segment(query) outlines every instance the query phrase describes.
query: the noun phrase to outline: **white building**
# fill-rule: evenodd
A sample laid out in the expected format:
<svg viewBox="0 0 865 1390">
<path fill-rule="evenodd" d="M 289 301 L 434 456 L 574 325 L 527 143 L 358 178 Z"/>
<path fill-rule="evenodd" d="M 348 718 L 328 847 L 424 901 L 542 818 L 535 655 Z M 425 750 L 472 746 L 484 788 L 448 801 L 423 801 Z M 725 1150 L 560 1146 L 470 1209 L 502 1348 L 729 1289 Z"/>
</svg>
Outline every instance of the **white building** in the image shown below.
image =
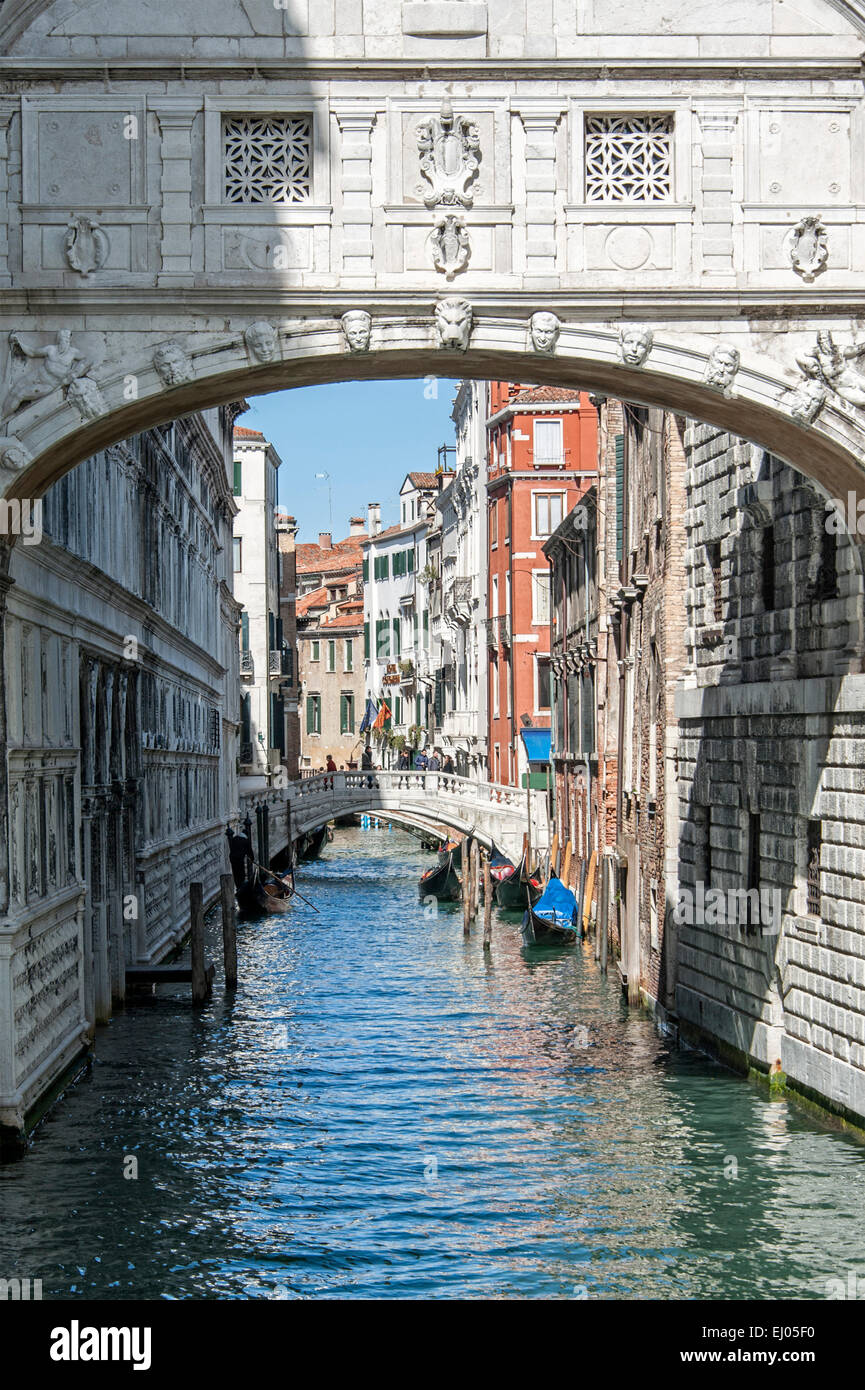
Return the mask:
<svg viewBox="0 0 865 1390">
<path fill-rule="evenodd" d="M 459 774 L 485 780 L 487 775 L 487 694 L 485 634 L 486 600 L 486 418 L 487 388 L 484 382 L 462 381 L 456 395 L 452 415 L 456 429 L 456 471 L 439 496 L 429 538 L 430 558 L 438 573 L 432 601 L 432 657 L 435 667 L 433 710 L 433 739 L 444 757 L 451 756 Z"/>
<path fill-rule="evenodd" d="M 393 715 L 387 727 L 390 735 L 412 747 L 422 747 L 426 743 L 433 682 L 431 661 L 430 592 L 426 536 L 433 503 L 439 491 L 441 475 L 415 472 L 407 475 L 400 490 L 400 524 L 381 530 L 379 503 L 369 505 L 368 538 L 363 542 L 365 691 L 377 704 L 384 698 Z M 388 749 L 382 745 L 383 765 L 396 761 L 400 742 Z"/>
<path fill-rule="evenodd" d="M 241 711 L 240 756 L 242 777 L 261 777 L 282 761 L 285 751 L 285 707 L 280 689 L 284 668 L 282 624 L 279 614 L 279 556 L 275 515 L 276 511 L 278 471 L 281 461 L 275 449 L 259 431 L 237 426 L 234 431 L 234 467 L 233 490 L 238 510 L 234 525 L 232 562 L 235 598 L 242 604 L 240 642 Z"/>
</svg>

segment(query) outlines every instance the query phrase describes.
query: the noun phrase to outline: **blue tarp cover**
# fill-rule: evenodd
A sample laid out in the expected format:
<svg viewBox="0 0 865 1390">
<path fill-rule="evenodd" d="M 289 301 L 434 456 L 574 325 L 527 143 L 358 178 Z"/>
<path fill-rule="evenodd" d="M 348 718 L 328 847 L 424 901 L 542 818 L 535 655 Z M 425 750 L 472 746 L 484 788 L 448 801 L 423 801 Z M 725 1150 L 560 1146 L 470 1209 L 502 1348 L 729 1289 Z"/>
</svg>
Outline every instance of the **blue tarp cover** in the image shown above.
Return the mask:
<svg viewBox="0 0 865 1390">
<path fill-rule="evenodd" d="M 559 878 L 553 877 L 533 910 L 536 915 L 552 919 L 562 924 L 571 925 L 577 904 L 574 893 L 567 889 Z"/>
<path fill-rule="evenodd" d="M 540 764 L 545 765 L 550 761 L 551 735 L 550 729 L 541 729 L 525 728 L 520 730 L 530 765 Z"/>
</svg>

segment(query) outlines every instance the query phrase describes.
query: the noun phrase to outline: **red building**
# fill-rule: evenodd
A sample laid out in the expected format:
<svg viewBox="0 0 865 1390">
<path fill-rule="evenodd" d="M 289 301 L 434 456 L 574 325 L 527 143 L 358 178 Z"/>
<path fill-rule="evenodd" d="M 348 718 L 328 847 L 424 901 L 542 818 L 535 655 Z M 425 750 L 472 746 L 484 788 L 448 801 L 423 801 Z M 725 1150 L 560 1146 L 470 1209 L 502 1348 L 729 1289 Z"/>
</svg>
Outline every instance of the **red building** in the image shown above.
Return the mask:
<svg viewBox="0 0 865 1390">
<path fill-rule="evenodd" d="M 550 570 L 542 546 L 595 480 L 597 463 L 597 413 L 585 393 L 554 387 L 489 382 L 488 454 L 488 544 L 487 639 L 488 667 L 489 779 L 520 786 L 530 769 L 522 729 L 550 729 Z M 531 754 L 548 754 L 550 738 L 539 737 Z M 533 763 L 534 785 L 546 785 L 546 771 Z"/>
</svg>

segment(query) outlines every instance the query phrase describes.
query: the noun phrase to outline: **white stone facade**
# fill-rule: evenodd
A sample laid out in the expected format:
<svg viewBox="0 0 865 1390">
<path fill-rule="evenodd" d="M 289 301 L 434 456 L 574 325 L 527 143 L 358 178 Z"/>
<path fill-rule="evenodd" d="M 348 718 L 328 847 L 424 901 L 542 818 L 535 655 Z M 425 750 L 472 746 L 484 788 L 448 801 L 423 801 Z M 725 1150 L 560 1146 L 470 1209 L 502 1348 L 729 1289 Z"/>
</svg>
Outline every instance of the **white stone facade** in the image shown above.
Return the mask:
<svg viewBox="0 0 865 1390">
<path fill-rule="evenodd" d="M 238 425 L 234 433 L 233 475 L 235 503 L 238 509 L 234 522 L 232 545 L 232 565 L 235 598 L 244 606 L 241 618 L 241 733 L 239 753 L 242 777 L 264 778 L 281 763 L 285 749 L 285 712 L 280 690 L 283 678 L 282 637 L 279 591 L 279 559 L 276 524 L 279 454 L 261 433 Z"/>
<path fill-rule="evenodd" d="M 212 902 L 224 862 L 224 826 L 237 807 L 235 766 L 238 718 L 237 606 L 230 595 L 230 540 L 233 509 L 228 482 L 232 410 L 179 421 L 92 458 L 52 488 L 44 499 L 42 543 L 15 547 L 5 617 L 5 702 L 9 788 L 9 904 L 0 926 L 0 1131 L 15 1134 L 44 1091 L 79 1057 L 125 993 L 125 965 L 157 960 L 182 936 L 188 921 L 188 885 L 197 878 Z"/>
</svg>

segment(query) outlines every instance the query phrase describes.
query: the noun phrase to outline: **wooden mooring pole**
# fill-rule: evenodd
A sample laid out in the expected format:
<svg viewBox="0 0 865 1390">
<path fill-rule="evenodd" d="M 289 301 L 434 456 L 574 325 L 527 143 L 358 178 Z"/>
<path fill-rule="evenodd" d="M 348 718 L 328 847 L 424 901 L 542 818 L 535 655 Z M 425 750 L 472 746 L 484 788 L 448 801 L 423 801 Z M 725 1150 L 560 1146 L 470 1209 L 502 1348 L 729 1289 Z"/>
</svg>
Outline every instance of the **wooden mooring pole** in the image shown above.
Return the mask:
<svg viewBox="0 0 865 1390">
<path fill-rule="evenodd" d="M 190 903 L 191 976 L 192 1000 L 194 1004 L 203 1004 L 210 995 L 210 984 L 205 959 L 203 889 L 201 882 L 191 882 L 189 887 Z"/>
<path fill-rule="evenodd" d="M 461 893 L 463 912 L 463 925 L 464 935 L 469 935 L 470 931 L 471 896 L 471 876 L 470 855 L 468 845 L 464 840 L 462 851 L 461 876 Z"/>
<path fill-rule="evenodd" d="M 471 845 L 471 914 L 473 921 L 477 917 L 479 905 L 480 887 L 480 850 L 477 840 L 473 838 Z"/>
<path fill-rule="evenodd" d="M 226 989 L 236 989 L 238 978 L 236 920 L 236 904 L 233 878 L 232 874 L 222 874 L 220 878 L 225 982 Z"/>
<path fill-rule="evenodd" d="M 492 886 L 490 866 L 490 854 L 486 851 L 483 858 L 484 900 L 484 921 L 483 944 L 485 950 L 489 950 L 491 946 L 492 896 Z"/>
</svg>

